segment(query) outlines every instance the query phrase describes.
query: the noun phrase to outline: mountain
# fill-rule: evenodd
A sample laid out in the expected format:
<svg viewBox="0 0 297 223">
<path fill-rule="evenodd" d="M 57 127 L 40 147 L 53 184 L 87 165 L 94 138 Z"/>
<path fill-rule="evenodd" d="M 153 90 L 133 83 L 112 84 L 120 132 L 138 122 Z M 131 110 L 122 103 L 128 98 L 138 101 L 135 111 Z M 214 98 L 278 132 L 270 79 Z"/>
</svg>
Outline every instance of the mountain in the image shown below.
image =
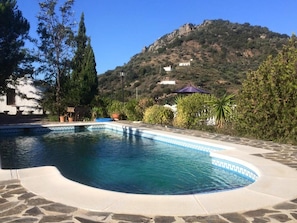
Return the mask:
<svg viewBox="0 0 297 223">
<path fill-rule="evenodd" d="M 121 100 L 122 96 L 122 85 L 124 86 L 125 98 L 139 96 L 146 96 L 163 98 L 175 91 L 189 84 L 199 87 L 215 95 L 219 96 L 226 92 L 231 93 L 235 93 L 240 89 L 242 81 L 245 79 L 247 73 L 258 68 L 259 65 L 266 59 L 268 55 L 276 55 L 277 53 L 289 39 L 288 35 L 272 32 L 268 28 L 259 26 L 253 26 L 248 23 L 240 24 L 222 20 L 205 20 L 202 24 L 198 25 L 190 24 L 186 24 L 170 33 L 163 36 L 150 45 L 143 48 L 141 52 L 133 56 L 128 63 L 121 67 L 118 67 L 99 76 L 99 89 L 100 95 L 108 95 L 114 98 Z M 125 74 L 122 82 L 119 74 L 122 70 Z M 159 83 L 170 83 L 167 85 Z M 175 83 L 175 85 L 169 85 Z"/>
</svg>

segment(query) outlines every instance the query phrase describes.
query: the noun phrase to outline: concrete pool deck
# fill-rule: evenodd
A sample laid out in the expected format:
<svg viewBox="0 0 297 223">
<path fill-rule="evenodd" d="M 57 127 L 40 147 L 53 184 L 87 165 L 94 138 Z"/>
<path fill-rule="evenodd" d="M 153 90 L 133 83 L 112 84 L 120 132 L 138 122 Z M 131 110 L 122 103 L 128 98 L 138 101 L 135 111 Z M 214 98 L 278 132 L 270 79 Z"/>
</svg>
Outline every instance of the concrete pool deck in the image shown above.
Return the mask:
<svg viewBox="0 0 297 223">
<path fill-rule="evenodd" d="M 246 187 L 234 190 L 207 194 L 168 196 L 135 195 L 101 190 L 81 185 L 66 179 L 60 175 L 56 168 L 50 167 L 35 168 L 9 171 L 10 170 L 0 170 L 0 181 L 7 181 L 4 185 L 14 184 L 16 188 L 19 183 L 11 180 L 16 179 L 20 181 L 20 187 L 37 197 L 69 207 L 75 207 L 75 211 L 67 216 L 72 216 L 73 222 L 85 222 L 77 220 L 79 213 L 93 213 L 98 221 L 94 221 L 95 217 L 85 216 L 80 218 L 89 220 L 93 222 L 157 222 L 163 218 L 162 222 L 200 222 L 204 222 L 269 222 L 280 222 L 296 222 L 297 216 L 297 156 L 297 150 L 295 146 L 285 145 L 268 142 L 239 138 L 196 131 L 166 128 L 158 126 L 150 126 L 139 123 L 119 123 L 124 125 L 161 133 L 165 132 L 170 135 L 181 134 L 185 137 L 202 139 L 209 143 L 214 143 L 231 148 L 226 150 L 214 152 L 214 156 L 226 156 L 230 159 L 240 160 L 258 173 L 259 179 L 254 183 Z M 0 199 L 0 221 L 2 216 L 1 214 L 1 196 Z M 7 190 L 5 185 L 0 191 Z M 44 207 L 38 208 L 45 211 Z M 107 218 L 105 213 L 110 213 Z M 27 199 L 28 204 L 30 199 Z"/>
</svg>

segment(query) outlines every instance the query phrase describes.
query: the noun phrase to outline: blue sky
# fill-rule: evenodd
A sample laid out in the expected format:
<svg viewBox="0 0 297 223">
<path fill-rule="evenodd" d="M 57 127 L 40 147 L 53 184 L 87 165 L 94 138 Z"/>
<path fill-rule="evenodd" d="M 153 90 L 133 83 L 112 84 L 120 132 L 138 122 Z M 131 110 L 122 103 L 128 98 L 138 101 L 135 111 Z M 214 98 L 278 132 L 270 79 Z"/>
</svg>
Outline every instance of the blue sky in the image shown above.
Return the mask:
<svg viewBox="0 0 297 223">
<path fill-rule="evenodd" d="M 74 6 L 75 16 L 78 23 L 80 19 L 81 13 L 84 12 L 85 16 L 85 23 L 87 30 L 87 35 L 91 37 L 91 43 L 95 54 L 98 74 L 101 74 L 118 66 L 122 66 L 129 61 L 131 57 L 138 53 L 140 53 L 144 46 L 148 46 L 162 36 L 173 31 L 186 23 L 191 23 L 197 25 L 208 19 L 221 19 L 228 20 L 232 22 L 243 23 L 247 22 L 253 25 L 257 25 L 266 27 L 272 31 L 287 35 L 297 34 L 297 0 L 180 0 L 76 0 Z M 30 32 L 33 37 L 36 37 L 36 33 L 37 21 L 36 16 L 39 11 L 38 0 L 18 0 L 19 9 L 23 12 L 23 16 L 30 22 L 31 28 Z"/>
</svg>

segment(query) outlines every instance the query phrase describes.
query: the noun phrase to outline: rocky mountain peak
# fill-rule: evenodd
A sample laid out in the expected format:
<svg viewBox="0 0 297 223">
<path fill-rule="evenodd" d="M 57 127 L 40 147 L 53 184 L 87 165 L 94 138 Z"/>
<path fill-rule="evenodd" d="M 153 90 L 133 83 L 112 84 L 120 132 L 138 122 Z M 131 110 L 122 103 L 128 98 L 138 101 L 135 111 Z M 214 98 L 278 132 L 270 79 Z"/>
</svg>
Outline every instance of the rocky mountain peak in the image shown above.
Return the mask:
<svg viewBox="0 0 297 223">
<path fill-rule="evenodd" d="M 156 51 L 161 48 L 169 44 L 177 38 L 181 38 L 182 36 L 186 36 L 197 29 L 203 28 L 213 23 L 212 22 L 211 20 L 205 20 L 202 24 L 198 25 L 195 25 L 191 23 L 187 23 L 183 25 L 177 29 L 170 33 L 163 36 L 156 41 L 152 44 L 150 46 L 146 47 L 143 48 L 142 53 L 147 52 L 152 52 Z"/>
<path fill-rule="evenodd" d="M 196 29 L 196 26 L 190 23 L 189 23 L 182 25 L 182 26 L 170 33 L 163 36 L 156 41 L 152 44 L 150 46 L 146 47 L 141 51 L 144 52 L 152 52 L 156 51 L 160 48 L 161 48 L 175 40 L 177 38 L 181 38 L 179 37 L 187 35 L 191 32 Z"/>
</svg>

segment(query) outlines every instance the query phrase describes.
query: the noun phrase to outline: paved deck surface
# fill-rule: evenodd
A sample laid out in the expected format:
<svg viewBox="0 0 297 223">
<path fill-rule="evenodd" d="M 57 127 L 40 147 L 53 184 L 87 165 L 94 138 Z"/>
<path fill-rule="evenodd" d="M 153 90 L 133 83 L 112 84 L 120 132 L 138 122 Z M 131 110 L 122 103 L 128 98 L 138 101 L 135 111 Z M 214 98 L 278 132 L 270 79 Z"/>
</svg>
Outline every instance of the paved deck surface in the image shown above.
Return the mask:
<svg viewBox="0 0 297 223">
<path fill-rule="evenodd" d="M 271 206 L 265 207 L 261 209 L 235 213 L 226 213 L 204 216 L 149 216 L 121 214 L 105 212 L 96 212 L 84 210 L 47 200 L 40 196 L 34 194 L 24 188 L 18 180 L 0 181 L 0 222 L 4 223 L 9 222 L 35 223 L 40 222 L 75 222 L 80 223 L 104 222 L 116 223 L 139 222 L 160 223 L 187 222 L 234 223 L 240 223 L 251 222 L 255 223 L 276 222 L 297 222 L 297 198 Z M 172 128 L 166 128 L 158 126 L 150 126 L 139 123 L 133 125 L 141 127 L 148 127 L 160 130 L 196 136 L 204 138 L 211 139 L 256 147 L 271 150 L 271 153 L 259 154 L 254 154 L 286 165 L 297 170 L 297 147 L 289 145 L 275 143 L 228 136 L 197 131 L 176 129 Z"/>
</svg>

